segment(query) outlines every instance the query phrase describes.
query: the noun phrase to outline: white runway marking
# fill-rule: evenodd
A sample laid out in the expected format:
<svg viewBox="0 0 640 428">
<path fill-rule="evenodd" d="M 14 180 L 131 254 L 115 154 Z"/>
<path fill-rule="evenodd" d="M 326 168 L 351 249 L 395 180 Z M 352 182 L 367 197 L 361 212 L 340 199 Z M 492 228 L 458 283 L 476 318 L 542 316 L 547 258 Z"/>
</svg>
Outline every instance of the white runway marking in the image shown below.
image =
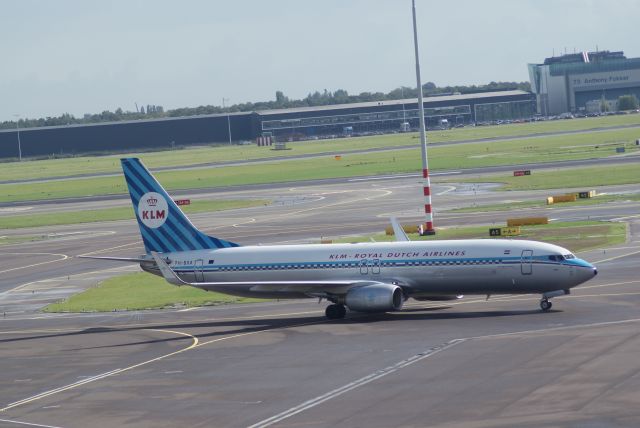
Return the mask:
<svg viewBox="0 0 640 428">
<path fill-rule="evenodd" d="M 469 341 L 476 340 L 500 338 L 507 338 L 520 335 L 539 334 L 546 334 L 550 331 L 559 331 L 585 328 L 604 327 L 608 326 L 640 322 L 640 319 L 629 319 L 625 320 L 554 327 L 547 327 L 540 329 L 536 329 L 480 336 L 469 337 L 451 340 L 441 345 L 431 348 L 424 352 L 413 356 L 394 365 L 375 372 L 371 374 L 320 396 L 316 397 L 301 404 L 269 418 L 252 425 L 247 428 L 258 428 L 267 427 L 314 407 L 339 396 L 397 371 L 457 345 Z"/>
<path fill-rule="evenodd" d="M 12 289 L 8 290 L 3 293 L 8 293 L 20 291 L 26 287 L 43 282 L 49 282 L 63 280 L 66 278 L 74 277 L 73 278 L 84 277 L 88 275 L 106 272 L 114 272 L 130 270 L 134 267 L 130 265 L 128 266 L 123 266 L 112 268 L 99 270 L 67 276 L 67 275 L 62 276 L 58 277 L 35 281 L 22 284 Z M 30 318 L 33 319 L 38 319 L 36 318 Z"/>
<path fill-rule="evenodd" d="M 49 425 L 45 425 L 33 423 L 11 420 L 4 419 L 0 419 L 0 422 L 5 423 L 9 423 L 19 425 L 35 427 L 50 428 L 62 428 L 60 427 Z"/>
<path fill-rule="evenodd" d="M 436 194 L 436 196 L 440 196 L 450 192 L 456 190 L 456 186 L 445 186 L 448 187 L 447 189 L 443 191 Z"/>
<path fill-rule="evenodd" d="M 23 255 L 48 255 L 60 257 L 59 259 L 43 262 L 37 263 L 29 265 L 17 267 L 0 271 L 0 273 L 4 273 L 19 270 L 28 268 L 61 261 L 65 260 L 70 257 L 64 254 L 50 253 L 0 253 L 0 254 Z"/>
<path fill-rule="evenodd" d="M 396 179 L 407 178 L 421 178 L 421 174 L 408 174 L 404 175 L 379 176 L 360 178 L 348 179 L 349 182 L 369 181 L 382 180 Z M 461 174 L 463 171 L 447 171 L 449 172 L 434 173 L 430 173 L 429 176 L 448 175 Z"/>
<path fill-rule="evenodd" d="M 149 329 L 153 331 L 175 334 L 190 338 L 194 341 L 188 347 L 166 354 L 160 356 L 128 367 L 115 369 L 111 371 L 86 378 L 77 382 L 56 388 L 9 404 L 0 410 L 0 412 L 4 412 L 12 408 L 33 402 L 34 401 L 90 383 L 140 367 L 184 352 L 197 346 L 199 341 L 197 337 L 187 333 L 176 331 L 157 329 Z"/>
<path fill-rule="evenodd" d="M 416 363 L 452 347 L 465 341 L 465 339 L 456 339 L 437 346 L 399 362 L 394 365 L 382 369 L 327 393 L 312 399 L 272 417 L 259 422 L 249 427 L 250 428 L 268 427 L 283 420 L 337 397 L 343 394 L 393 373 L 401 369 Z"/>
</svg>

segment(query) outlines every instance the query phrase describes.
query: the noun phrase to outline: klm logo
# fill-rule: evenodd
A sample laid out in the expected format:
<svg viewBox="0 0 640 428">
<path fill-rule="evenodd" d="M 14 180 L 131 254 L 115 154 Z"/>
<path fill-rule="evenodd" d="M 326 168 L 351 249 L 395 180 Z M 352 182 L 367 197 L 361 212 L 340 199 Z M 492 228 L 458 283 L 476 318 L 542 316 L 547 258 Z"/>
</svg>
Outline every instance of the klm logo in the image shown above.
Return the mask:
<svg viewBox="0 0 640 428">
<path fill-rule="evenodd" d="M 138 216 L 141 222 L 146 226 L 150 228 L 158 228 L 164 224 L 168 215 L 168 205 L 166 200 L 161 194 L 154 192 L 148 192 L 141 197 L 138 206 Z"/>
</svg>

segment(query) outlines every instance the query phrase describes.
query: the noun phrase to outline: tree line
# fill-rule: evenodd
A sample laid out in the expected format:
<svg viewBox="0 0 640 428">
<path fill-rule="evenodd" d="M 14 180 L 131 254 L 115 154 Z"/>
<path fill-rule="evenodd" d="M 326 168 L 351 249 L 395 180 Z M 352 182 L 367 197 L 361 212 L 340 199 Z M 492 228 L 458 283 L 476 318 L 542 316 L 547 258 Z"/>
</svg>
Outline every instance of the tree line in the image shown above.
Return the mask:
<svg viewBox="0 0 640 428">
<path fill-rule="evenodd" d="M 356 95 L 349 94 L 346 90 L 340 89 L 332 92 L 327 90 L 310 93 L 303 99 L 290 99 L 281 91 L 276 91 L 275 100 L 243 103 L 223 107 L 212 105 L 178 108 L 165 111 L 161 105 L 148 105 L 139 107 L 136 111 L 124 111 L 121 107 L 112 112 L 108 110 L 95 114 L 85 114 L 81 117 L 66 113 L 56 117 L 36 118 L 20 118 L 18 122 L 14 121 L 8 121 L 0 122 L 0 129 L 8 129 L 85 124 L 171 117 L 176 117 L 243 112 L 292 108 L 391 100 L 417 97 L 417 88 L 399 87 L 387 93 L 379 92 L 362 92 Z M 492 82 L 486 85 L 456 86 L 449 86 L 439 87 L 432 82 L 428 82 L 423 85 L 423 95 L 428 96 L 462 93 L 460 94 L 520 89 L 530 91 L 530 82 Z"/>
</svg>

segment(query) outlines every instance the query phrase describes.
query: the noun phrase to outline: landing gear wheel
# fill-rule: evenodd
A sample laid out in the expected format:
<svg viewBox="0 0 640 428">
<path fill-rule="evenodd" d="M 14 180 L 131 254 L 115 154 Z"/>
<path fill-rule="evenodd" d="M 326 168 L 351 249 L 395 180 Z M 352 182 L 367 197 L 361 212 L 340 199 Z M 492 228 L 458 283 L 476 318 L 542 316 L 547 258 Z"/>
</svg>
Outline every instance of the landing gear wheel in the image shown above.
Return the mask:
<svg viewBox="0 0 640 428">
<path fill-rule="evenodd" d="M 346 310 L 344 306 L 342 305 L 332 304 L 326 307 L 325 314 L 327 318 L 332 320 L 335 319 L 342 319 L 344 318 L 346 314 Z"/>
<path fill-rule="evenodd" d="M 552 308 L 552 304 L 549 300 L 543 299 L 540 303 L 540 307 L 544 312 L 548 311 Z"/>
</svg>

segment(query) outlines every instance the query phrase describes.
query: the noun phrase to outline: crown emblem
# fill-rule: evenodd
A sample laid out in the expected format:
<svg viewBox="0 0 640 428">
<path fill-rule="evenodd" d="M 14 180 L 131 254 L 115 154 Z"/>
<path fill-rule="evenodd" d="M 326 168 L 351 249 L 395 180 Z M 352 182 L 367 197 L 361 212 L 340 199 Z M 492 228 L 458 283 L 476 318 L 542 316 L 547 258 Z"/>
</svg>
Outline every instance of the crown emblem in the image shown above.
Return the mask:
<svg viewBox="0 0 640 428">
<path fill-rule="evenodd" d="M 156 206 L 158 201 L 158 199 L 153 197 L 151 197 L 147 199 L 147 202 L 149 206 Z"/>
</svg>

